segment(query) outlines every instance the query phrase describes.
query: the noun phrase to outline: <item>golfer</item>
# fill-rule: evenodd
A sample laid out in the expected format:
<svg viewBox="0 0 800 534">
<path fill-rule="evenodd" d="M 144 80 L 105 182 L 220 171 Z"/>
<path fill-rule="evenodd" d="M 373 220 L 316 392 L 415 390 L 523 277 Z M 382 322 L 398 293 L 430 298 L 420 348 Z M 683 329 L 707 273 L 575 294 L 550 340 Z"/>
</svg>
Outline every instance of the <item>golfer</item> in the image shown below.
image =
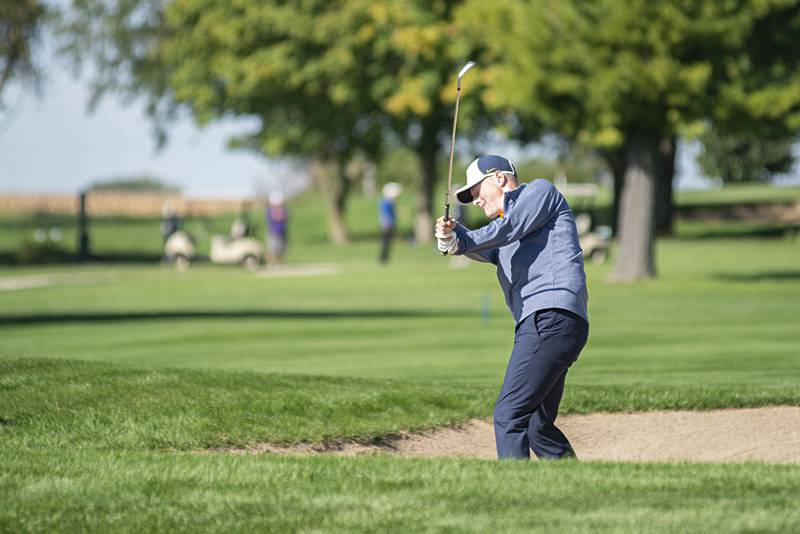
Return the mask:
<svg viewBox="0 0 800 534">
<path fill-rule="evenodd" d="M 467 184 L 456 192 L 459 202 L 479 207 L 493 221 L 479 229 L 470 230 L 450 219 L 438 218 L 435 234 L 440 252 L 452 255 L 464 255 L 474 260 L 494 264 L 506 302 L 515 321 L 515 339 L 504 381 L 493 414 L 498 458 L 529 459 L 531 448 L 539 459 L 575 458 L 575 454 L 569 441 L 555 424 L 568 369 L 577 359 L 588 338 L 587 291 L 582 251 L 580 247 L 573 214 L 565 199 L 550 182 L 540 179 L 520 185 L 514 165 L 504 157 L 489 155 L 476 159 L 467 168 Z"/>
</svg>

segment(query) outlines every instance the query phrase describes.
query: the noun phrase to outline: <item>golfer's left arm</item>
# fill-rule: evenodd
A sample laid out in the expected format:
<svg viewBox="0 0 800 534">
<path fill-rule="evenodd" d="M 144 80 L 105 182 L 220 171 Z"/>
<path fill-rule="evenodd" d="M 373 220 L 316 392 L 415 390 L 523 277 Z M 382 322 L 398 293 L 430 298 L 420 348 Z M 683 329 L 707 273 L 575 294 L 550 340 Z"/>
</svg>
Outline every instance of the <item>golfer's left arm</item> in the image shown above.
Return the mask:
<svg viewBox="0 0 800 534">
<path fill-rule="evenodd" d="M 536 180 L 527 186 L 514 205 L 504 217 L 495 219 L 489 224 L 479 229 L 463 232 L 456 232 L 459 244 L 457 254 L 472 254 L 504 246 L 517 241 L 526 235 L 537 230 L 543 226 L 557 214 L 564 201 L 563 197 L 551 183 L 545 180 Z"/>
</svg>

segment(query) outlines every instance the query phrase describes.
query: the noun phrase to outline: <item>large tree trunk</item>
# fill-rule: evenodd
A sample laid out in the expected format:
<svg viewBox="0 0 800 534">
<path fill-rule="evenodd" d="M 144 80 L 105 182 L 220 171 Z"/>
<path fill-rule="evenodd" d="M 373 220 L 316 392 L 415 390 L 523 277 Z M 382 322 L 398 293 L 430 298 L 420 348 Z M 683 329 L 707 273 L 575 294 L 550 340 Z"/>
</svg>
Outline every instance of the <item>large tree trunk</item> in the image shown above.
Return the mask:
<svg viewBox="0 0 800 534">
<path fill-rule="evenodd" d="M 604 156 L 613 178 L 613 193 L 611 211 L 611 219 L 610 224 L 612 231 L 612 235 L 617 235 L 621 199 L 624 181 L 625 169 L 625 159 L 623 150 L 605 151 Z"/>
<path fill-rule="evenodd" d="M 655 230 L 658 236 L 673 235 L 673 217 L 674 213 L 673 190 L 673 184 L 675 172 L 675 162 L 677 138 L 673 136 L 669 139 L 665 139 L 660 143 L 659 150 L 658 175 L 656 183 L 655 206 Z"/>
<path fill-rule="evenodd" d="M 619 251 L 617 261 L 609 278 L 613 281 L 628 282 L 655 276 L 654 255 L 655 190 L 659 156 L 659 141 L 649 136 L 633 134 L 626 143 L 625 150 L 626 165 L 619 217 Z"/>
<path fill-rule="evenodd" d="M 420 179 L 418 183 L 414 235 L 417 243 L 424 244 L 432 242 L 434 229 L 433 198 L 434 185 L 436 181 L 436 161 L 439 150 L 436 141 L 436 131 L 425 131 L 423 135 L 422 143 L 417 152 L 420 163 Z"/>
<path fill-rule="evenodd" d="M 608 163 L 611 168 L 611 174 L 614 179 L 614 195 L 611 201 L 611 231 L 612 235 L 616 236 L 619 230 L 619 208 L 622 202 L 622 190 L 625 183 L 625 154 L 621 151 L 616 151 L 607 158 Z"/>
<path fill-rule="evenodd" d="M 328 234 L 330 242 L 336 244 L 344 244 L 350 241 L 345 222 L 345 213 L 347 197 L 349 192 L 349 182 L 344 171 L 344 165 L 335 162 L 314 160 L 309 166 L 309 172 L 325 201 L 327 209 L 327 220 Z"/>
</svg>

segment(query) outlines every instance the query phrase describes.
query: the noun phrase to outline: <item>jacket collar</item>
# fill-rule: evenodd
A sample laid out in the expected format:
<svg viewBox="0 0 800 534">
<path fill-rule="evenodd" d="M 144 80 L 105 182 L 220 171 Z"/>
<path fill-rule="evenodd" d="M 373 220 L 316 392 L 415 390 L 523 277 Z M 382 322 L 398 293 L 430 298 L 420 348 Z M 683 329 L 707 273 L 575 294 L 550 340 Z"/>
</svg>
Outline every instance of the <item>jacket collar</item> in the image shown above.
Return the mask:
<svg viewBox="0 0 800 534">
<path fill-rule="evenodd" d="M 504 213 L 508 213 L 510 209 L 512 209 L 516 201 L 524 188 L 528 184 L 520 184 L 515 190 L 509 191 L 504 194 L 503 209 Z"/>
</svg>

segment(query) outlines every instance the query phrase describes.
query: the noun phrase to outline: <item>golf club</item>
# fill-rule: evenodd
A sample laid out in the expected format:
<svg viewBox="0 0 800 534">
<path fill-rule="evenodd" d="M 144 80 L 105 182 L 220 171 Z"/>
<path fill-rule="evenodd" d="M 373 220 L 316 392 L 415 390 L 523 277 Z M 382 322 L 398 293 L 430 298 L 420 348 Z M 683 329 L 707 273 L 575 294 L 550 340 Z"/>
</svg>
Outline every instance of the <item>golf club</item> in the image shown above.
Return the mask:
<svg viewBox="0 0 800 534">
<path fill-rule="evenodd" d="M 453 124 L 451 139 L 451 144 L 448 174 L 448 180 L 445 203 L 445 212 L 444 217 L 446 221 L 449 217 L 450 197 L 452 182 L 452 174 L 454 155 L 455 140 L 459 108 L 461 85 L 461 81 L 463 77 L 470 69 L 476 65 L 475 61 L 470 61 L 458 72 L 457 83 L 457 94 Z"/>
</svg>

